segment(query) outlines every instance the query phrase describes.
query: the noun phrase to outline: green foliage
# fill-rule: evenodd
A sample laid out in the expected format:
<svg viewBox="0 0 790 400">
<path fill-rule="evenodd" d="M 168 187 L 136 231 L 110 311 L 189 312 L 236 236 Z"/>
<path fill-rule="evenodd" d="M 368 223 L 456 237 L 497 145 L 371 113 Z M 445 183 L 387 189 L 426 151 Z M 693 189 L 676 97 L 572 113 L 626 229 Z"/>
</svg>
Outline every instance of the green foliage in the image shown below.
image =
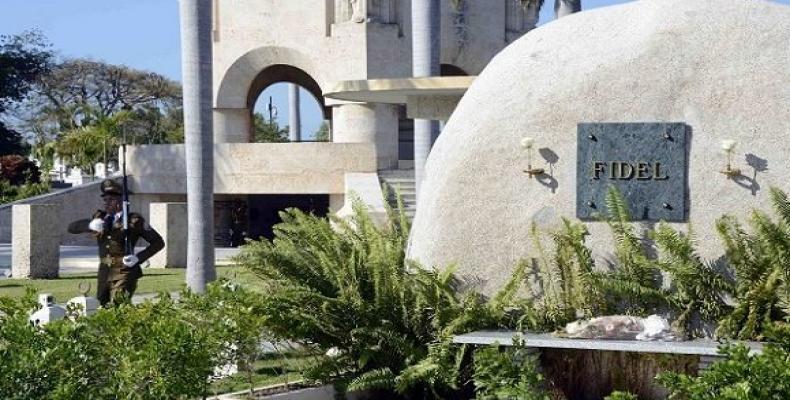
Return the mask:
<svg viewBox="0 0 790 400">
<path fill-rule="evenodd" d="M 30 90 L 35 81 L 43 74 L 47 73 L 51 67 L 52 52 L 49 44 L 39 31 L 28 31 L 18 35 L 0 35 L 0 114 L 6 111 L 10 104 L 22 100 Z M 0 151 L 7 150 L 3 145 Z"/>
<path fill-rule="evenodd" d="M 267 121 L 263 115 L 259 113 L 255 113 L 253 116 L 254 138 L 254 142 L 261 143 L 272 143 L 287 142 L 289 141 L 288 132 L 288 128 L 280 128 L 276 121 Z"/>
<path fill-rule="evenodd" d="M 31 326 L 26 319 L 34 305 L 32 294 L 21 300 L 0 298 L 0 368 L 0 398 L 7 399 L 93 399 L 114 398 L 137 399 L 179 399 L 200 397 L 207 394 L 209 381 L 215 366 L 244 359 L 257 351 L 252 344 L 260 340 L 262 330 L 257 319 L 259 303 L 251 293 L 228 286 L 213 285 L 205 296 L 194 296 L 186 292 L 178 304 L 163 294 L 158 301 L 135 306 L 125 305 L 102 310 L 89 317 L 52 322 L 41 328 Z"/>
<path fill-rule="evenodd" d="M 616 392 L 612 392 L 609 396 L 605 397 L 605 400 L 638 400 L 637 396 L 630 393 L 618 391 L 614 391 Z"/>
<path fill-rule="evenodd" d="M 718 221 L 716 227 L 725 245 L 727 259 L 736 276 L 735 299 L 737 303 L 733 311 L 721 321 L 717 334 L 721 336 L 742 339 L 760 338 L 763 330 L 767 324 L 789 316 L 788 309 L 790 302 L 790 203 L 785 193 L 776 188 L 770 188 L 772 202 L 778 216 L 777 220 L 772 220 L 766 213 L 756 210 L 752 212 L 750 223 L 753 233 L 748 233 L 733 216 L 725 216 Z"/>
<path fill-rule="evenodd" d="M 316 132 L 314 134 L 314 141 L 323 141 L 327 142 L 330 141 L 330 126 L 328 121 L 323 121 Z"/>
<path fill-rule="evenodd" d="M 477 399 L 482 400 L 547 400 L 550 398 L 543 388 L 544 380 L 538 369 L 538 358 L 523 347 L 515 347 L 503 348 L 496 345 L 492 346 L 479 348 L 474 351 L 474 371 L 473 375 Z"/>
<path fill-rule="evenodd" d="M 720 352 L 724 360 L 714 363 L 708 370 L 704 371 L 697 377 L 673 373 L 662 373 L 656 379 L 670 390 L 670 399 L 697 400 L 725 400 L 782 399 L 790 398 L 790 353 L 785 349 L 772 345 L 767 345 L 761 354 L 750 355 L 748 347 L 742 345 L 728 346 L 721 347 Z"/>
<path fill-rule="evenodd" d="M 26 157 L 18 155 L 9 155 L 7 156 L 0 156 L 0 179 L 12 185 L 18 186 L 27 183 L 40 183 L 40 171 L 37 165 L 32 161 Z"/>
<path fill-rule="evenodd" d="M 105 160 L 117 160 L 117 146 L 123 142 L 123 124 L 133 116 L 130 112 L 123 111 L 110 117 L 104 117 L 99 114 L 95 115 L 93 122 L 67 132 L 61 137 L 56 146 L 56 152 L 60 155 L 69 159 L 72 165 L 79 167 L 87 171 L 93 171 L 94 165 Z"/>
<path fill-rule="evenodd" d="M 662 223 L 651 234 L 661 252 L 661 257 L 658 265 L 671 279 L 673 290 L 668 296 L 671 307 L 676 313 L 673 324 L 676 329 L 690 337 L 699 335 L 694 328 L 701 321 L 717 321 L 729 312 L 730 308 L 726 303 L 723 296 L 733 291 L 731 283 L 715 270 L 711 264 L 703 262 L 702 258 L 695 251 L 692 235 L 686 235 L 671 228 L 666 224 Z"/>
<path fill-rule="evenodd" d="M 588 318 L 598 314 L 604 302 L 601 293 L 596 286 L 593 274 L 594 262 L 591 251 L 584 244 L 589 233 L 584 225 L 564 219 L 561 230 L 549 233 L 553 246 L 553 251 L 550 257 L 543 244 L 544 238 L 533 224 L 531 234 L 539 257 L 537 270 L 540 292 L 533 292 L 534 301 L 525 305 L 526 312 L 520 324 L 531 330 L 546 331 L 557 329 L 580 317 Z M 527 265 L 522 261 L 516 271 L 516 276 L 522 275 Z"/>
<path fill-rule="evenodd" d="M 48 193 L 50 189 L 50 184 L 46 182 L 40 183 L 31 183 L 15 186 L 8 183 L 0 179 L 0 204 L 4 204 Z"/>
<path fill-rule="evenodd" d="M 656 261 L 650 257 L 644 244 L 634 229 L 628 205 L 623 197 L 616 188 L 611 188 L 606 195 L 606 202 L 608 210 L 608 216 L 606 220 L 612 232 L 615 246 L 616 268 L 609 273 L 598 275 L 598 281 L 610 302 L 609 306 L 623 314 L 643 315 L 668 303 L 667 294 L 662 288 L 662 281 L 659 267 Z"/>
<path fill-rule="evenodd" d="M 461 294 L 452 268 L 441 271 L 425 269 L 404 259 L 409 228 L 401 211 L 392 211 L 387 221 L 380 226 L 375 223 L 362 205 L 357 202 L 354 207 L 355 213 L 349 220 L 321 218 L 292 209 L 281 213 L 283 223 L 276 226 L 274 241 L 254 241 L 244 247 L 238 261 L 261 277 L 265 283 L 263 313 L 267 328 L 279 338 L 299 343 L 309 343 L 324 352 L 331 350 L 336 354 L 326 357 L 306 372 L 307 376 L 320 381 L 337 383 L 350 389 L 383 389 L 420 397 L 440 396 L 456 392 L 468 376 L 468 348 L 451 344 L 452 335 L 477 329 L 504 327 L 513 324 L 508 308 L 519 286 L 511 283 L 489 302 L 475 293 Z"/>
</svg>

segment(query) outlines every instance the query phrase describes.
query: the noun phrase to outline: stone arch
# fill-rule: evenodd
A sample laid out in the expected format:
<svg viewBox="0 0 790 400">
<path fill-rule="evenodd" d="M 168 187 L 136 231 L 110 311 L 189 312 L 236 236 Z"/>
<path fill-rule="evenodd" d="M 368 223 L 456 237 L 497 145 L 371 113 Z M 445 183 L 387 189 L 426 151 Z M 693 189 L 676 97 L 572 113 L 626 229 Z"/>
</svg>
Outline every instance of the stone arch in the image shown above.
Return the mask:
<svg viewBox="0 0 790 400">
<path fill-rule="evenodd" d="M 331 110 L 326 107 L 321 88 L 317 81 L 307 73 L 299 68 L 290 65 L 280 64 L 276 64 L 263 69 L 252 82 L 248 90 L 247 105 L 251 110 L 254 106 L 256 101 L 262 92 L 271 85 L 282 82 L 294 83 L 307 90 L 316 100 L 323 112 L 324 119 L 331 120 Z"/>
<path fill-rule="evenodd" d="M 214 105 L 215 108 L 245 108 L 249 107 L 251 89 L 256 80 L 261 82 L 261 73 L 269 68 L 277 66 L 289 66 L 301 71 L 309 77 L 315 84 L 313 89 L 319 89 L 323 91 L 324 83 L 320 71 L 309 56 L 294 49 L 276 46 L 265 46 L 250 51 L 239 58 L 227 69 L 217 89 Z M 270 71 L 281 74 L 281 77 L 287 77 L 288 72 L 292 73 L 295 71 L 275 68 Z M 321 97 L 320 92 L 317 97 Z"/>
<path fill-rule="evenodd" d="M 264 89 L 274 83 L 283 82 L 295 83 L 309 91 L 319 104 L 326 119 L 331 119 L 331 112 L 325 105 L 323 94 L 325 84 L 320 71 L 309 56 L 294 49 L 276 46 L 263 46 L 250 51 L 237 59 L 225 72 L 216 90 L 214 101 L 214 135 L 216 143 L 233 142 L 249 142 L 252 136 L 252 115 L 256 100 Z"/>
</svg>

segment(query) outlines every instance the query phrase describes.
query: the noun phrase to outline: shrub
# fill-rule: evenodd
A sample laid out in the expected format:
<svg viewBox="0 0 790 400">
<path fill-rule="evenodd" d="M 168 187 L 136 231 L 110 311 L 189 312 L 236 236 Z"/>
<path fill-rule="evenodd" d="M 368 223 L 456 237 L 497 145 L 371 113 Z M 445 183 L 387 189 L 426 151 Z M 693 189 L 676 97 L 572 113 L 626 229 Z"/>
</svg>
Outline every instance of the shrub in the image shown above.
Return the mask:
<svg viewBox="0 0 790 400">
<path fill-rule="evenodd" d="M 75 399 L 124 398 L 128 399 L 197 398 L 207 394 L 209 381 L 216 366 L 243 359 L 252 351 L 251 344 L 260 340 L 261 332 L 252 311 L 256 298 L 247 292 L 211 285 L 204 297 L 185 293 L 181 302 L 175 302 L 163 294 L 157 301 L 100 310 L 92 316 L 52 322 L 40 328 L 31 326 L 26 319 L 34 305 L 31 294 L 22 300 L 0 299 L 0 382 L 0 399 Z"/>
<path fill-rule="evenodd" d="M 604 300 L 601 292 L 595 284 L 594 271 L 595 263 L 591 252 L 585 245 L 586 238 L 589 234 L 585 225 L 564 219 L 561 230 L 549 233 L 553 246 L 550 254 L 542 244 L 544 237 L 533 224 L 531 234 L 539 256 L 537 274 L 539 291 L 532 286 L 532 300 L 522 303 L 525 313 L 519 322 L 520 326 L 530 330 L 549 331 L 560 328 L 580 317 L 587 318 L 597 315 L 604 308 Z M 520 268 L 526 268 L 523 261 Z"/>
<path fill-rule="evenodd" d="M 40 183 L 40 170 L 35 163 L 26 157 L 18 155 L 9 155 L 0 157 L 0 179 L 4 180 L 12 185 L 17 186 L 27 183 Z"/>
<path fill-rule="evenodd" d="M 352 390 L 381 389 L 419 397 L 439 396 L 459 391 L 471 373 L 469 363 L 471 355 L 466 346 L 451 345 L 452 335 L 477 329 L 513 326 L 514 317 L 507 312 L 524 274 L 518 276 L 490 301 L 475 293 L 460 293 L 452 268 L 441 271 L 426 269 L 405 260 L 405 249 L 409 230 L 401 212 L 392 212 L 384 226 L 377 226 L 359 203 L 350 220 L 320 218 L 294 209 L 281 213 L 283 223 L 276 226 L 274 241 L 253 241 L 244 247 L 238 261 L 265 280 L 263 316 L 268 329 L 282 339 L 312 345 L 324 352 L 334 353 L 312 367 L 306 375 L 320 381 L 333 382 Z"/>
<path fill-rule="evenodd" d="M 478 400 L 548 400 L 549 396 L 543 388 L 544 382 L 542 375 L 538 371 L 538 358 L 523 347 L 502 348 L 496 346 L 482 347 L 474 351 L 474 385 Z"/>
<path fill-rule="evenodd" d="M 732 311 L 721 321 L 717 334 L 721 336 L 742 339 L 760 338 L 765 326 L 774 321 L 780 320 L 782 315 L 790 316 L 790 203 L 787 194 L 776 188 L 770 188 L 770 196 L 778 218 L 775 222 L 766 213 L 756 210 L 752 212 L 750 224 L 754 233 L 747 233 L 734 217 L 726 216 L 719 220 L 716 227 L 725 244 L 727 259 L 736 276 L 735 299 L 737 303 Z"/>
<path fill-rule="evenodd" d="M 630 393 L 619 391 L 614 391 L 616 392 L 612 392 L 609 396 L 605 397 L 605 400 L 638 400 L 638 397 L 635 395 Z"/>
<path fill-rule="evenodd" d="M 39 183 L 30 183 L 17 186 L 14 186 L 0 179 L 0 204 L 8 203 L 48 193 L 50 189 L 50 184 L 45 182 Z"/>
<path fill-rule="evenodd" d="M 670 390 L 669 399 L 702 400 L 790 399 L 790 354 L 787 350 L 775 345 L 767 345 L 761 354 L 750 355 L 748 346 L 739 345 L 722 347 L 719 352 L 725 359 L 715 363 L 696 377 L 673 373 L 658 374 L 657 380 Z"/>
</svg>

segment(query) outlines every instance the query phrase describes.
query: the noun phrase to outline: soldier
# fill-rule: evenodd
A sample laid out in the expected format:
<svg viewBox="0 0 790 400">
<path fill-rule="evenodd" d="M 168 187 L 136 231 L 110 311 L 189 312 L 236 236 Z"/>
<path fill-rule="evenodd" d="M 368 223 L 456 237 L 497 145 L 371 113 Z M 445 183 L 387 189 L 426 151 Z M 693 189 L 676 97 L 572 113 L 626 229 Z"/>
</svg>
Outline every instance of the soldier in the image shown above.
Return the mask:
<svg viewBox="0 0 790 400">
<path fill-rule="evenodd" d="M 108 304 L 111 300 L 116 304 L 125 300 L 130 300 L 136 289 L 138 280 L 142 275 L 142 270 L 140 265 L 164 247 L 164 242 L 161 236 L 153 229 L 147 226 L 141 215 L 134 213 L 128 214 L 128 237 L 132 251 L 139 238 L 143 238 L 149 245 L 137 254 L 125 255 L 125 244 L 122 211 L 122 187 L 115 181 L 109 179 L 102 182 L 100 189 L 104 204 L 105 210 L 97 210 L 90 219 L 77 220 L 69 225 L 68 230 L 72 234 L 91 233 L 97 238 L 100 262 L 98 273 L 97 298 L 102 305 Z"/>
</svg>

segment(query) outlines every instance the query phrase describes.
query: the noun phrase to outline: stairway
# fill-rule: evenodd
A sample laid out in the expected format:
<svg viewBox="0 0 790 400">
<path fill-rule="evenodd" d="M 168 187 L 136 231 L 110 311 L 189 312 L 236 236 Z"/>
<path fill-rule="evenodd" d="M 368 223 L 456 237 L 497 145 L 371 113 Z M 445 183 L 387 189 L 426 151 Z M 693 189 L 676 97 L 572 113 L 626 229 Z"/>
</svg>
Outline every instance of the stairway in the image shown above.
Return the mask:
<svg viewBox="0 0 790 400">
<path fill-rule="evenodd" d="M 400 195 L 404 206 L 404 212 L 410 221 L 413 220 L 416 210 L 416 190 L 415 185 L 414 170 L 398 169 L 400 170 L 387 170 L 379 171 L 378 173 L 381 184 L 388 190 L 389 194 L 388 202 L 393 208 L 397 207 L 396 193 Z"/>
</svg>

